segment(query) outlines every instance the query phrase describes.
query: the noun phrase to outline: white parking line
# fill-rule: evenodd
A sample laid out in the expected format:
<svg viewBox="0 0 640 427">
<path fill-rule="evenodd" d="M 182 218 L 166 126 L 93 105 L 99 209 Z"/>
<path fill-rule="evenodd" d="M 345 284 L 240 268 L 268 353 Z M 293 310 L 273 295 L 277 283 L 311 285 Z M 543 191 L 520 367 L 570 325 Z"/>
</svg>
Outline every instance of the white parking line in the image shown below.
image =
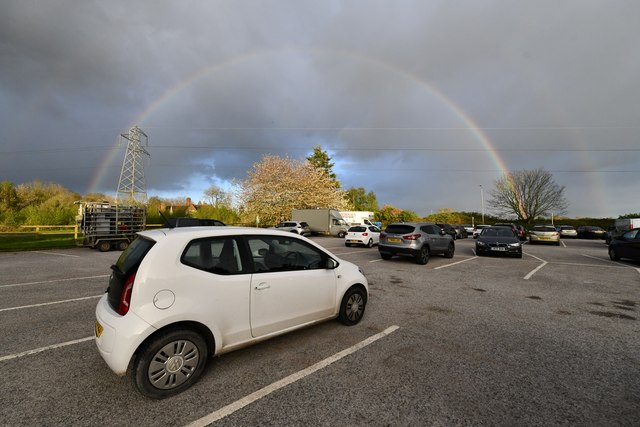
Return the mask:
<svg viewBox="0 0 640 427">
<path fill-rule="evenodd" d="M 306 377 L 353 353 L 390 334 L 400 327 L 394 325 L 375 335 L 311 366 L 286 377 L 232 403 L 212 413 L 189 424 L 188 427 L 205 426 L 232 414 L 237 411 L 282 388 Z"/>
<path fill-rule="evenodd" d="M 473 257 L 472 257 L 459 261 L 448 264 L 434 268 L 434 270 L 436 270 L 449 267 L 465 262 L 478 258 L 479 257 L 475 256 Z"/>
<path fill-rule="evenodd" d="M 607 268 L 615 268 L 619 269 L 627 267 L 628 266 L 618 265 L 603 265 L 587 264 L 581 263 L 559 262 L 550 262 L 550 264 L 557 265 L 564 265 L 575 266 L 586 267 Z"/>
<path fill-rule="evenodd" d="M 363 253 L 365 252 L 361 250 L 359 251 L 356 250 L 356 251 L 343 252 L 339 253 L 338 252 L 334 252 L 335 255 L 339 256 L 351 254 L 358 253 Z"/>
<path fill-rule="evenodd" d="M 12 284 L 0 285 L 0 288 L 4 288 L 20 286 L 55 283 L 67 281 L 83 280 L 109 277 L 109 275 L 99 275 L 97 276 L 92 276 L 72 278 L 61 279 L 49 280 L 47 281 L 29 282 Z"/>
<path fill-rule="evenodd" d="M 14 307 L 4 308 L 0 309 L 0 312 L 16 310 L 30 308 L 39 307 L 49 305 L 60 304 L 64 303 L 80 301 L 90 299 L 100 298 L 103 295 L 84 297 L 66 300 L 43 303 L 29 305 Z"/>
<path fill-rule="evenodd" d="M 69 257 L 74 257 L 78 258 L 80 257 L 79 255 L 75 255 L 59 253 L 42 251 L 31 251 L 31 253 L 37 253 L 51 255 Z"/>
<path fill-rule="evenodd" d="M 616 261 L 611 261 L 607 258 L 600 258 L 592 256 L 586 254 L 582 254 L 582 256 L 610 263 L 613 263 L 618 265 L 622 267 L 635 269 L 640 275 L 640 268 L 633 267 Z M 611 267 L 613 266 L 609 266 L 607 267 Z"/>
<path fill-rule="evenodd" d="M 548 264 L 548 262 L 542 259 L 531 254 L 526 253 L 526 255 L 530 256 L 542 262 L 542 264 L 537 267 L 526 275 L 523 280 L 528 280 L 538 271 Z"/>
<path fill-rule="evenodd" d="M 63 347 L 80 343 L 88 341 L 94 339 L 94 335 L 89 337 L 83 338 L 53 345 L 30 350 L 20 353 L 0 357 L 0 362 L 15 359 L 21 357 L 39 353 L 45 351 Z"/>
</svg>

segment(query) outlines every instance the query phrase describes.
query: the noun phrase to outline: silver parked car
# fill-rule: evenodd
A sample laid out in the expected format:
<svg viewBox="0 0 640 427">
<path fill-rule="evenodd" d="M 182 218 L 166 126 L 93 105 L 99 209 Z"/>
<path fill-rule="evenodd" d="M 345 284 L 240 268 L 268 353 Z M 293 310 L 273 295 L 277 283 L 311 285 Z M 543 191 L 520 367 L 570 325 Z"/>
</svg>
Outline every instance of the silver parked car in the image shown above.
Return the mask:
<svg viewBox="0 0 640 427">
<path fill-rule="evenodd" d="M 306 236 L 312 234 L 309 226 L 306 222 L 294 221 L 284 221 L 280 223 L 274 228 L 279 230 L 293 232 L 302 235 Z"/>
<path fill-rule="evenodd" d="M 382 259 L 387 260 L 391 259 L 395 255 L 405 255 L 414 257 L 418 264 L 427 264 L 431 254 L 441 254 L 448 258 L 453 258 L 455 250 L 455 244 L 452 237 L 434 223 L 429 223 L 418 222 L 414 223 L 398 223 L 390 224 L 381 234 L 378 249 Z"/>
</svg>

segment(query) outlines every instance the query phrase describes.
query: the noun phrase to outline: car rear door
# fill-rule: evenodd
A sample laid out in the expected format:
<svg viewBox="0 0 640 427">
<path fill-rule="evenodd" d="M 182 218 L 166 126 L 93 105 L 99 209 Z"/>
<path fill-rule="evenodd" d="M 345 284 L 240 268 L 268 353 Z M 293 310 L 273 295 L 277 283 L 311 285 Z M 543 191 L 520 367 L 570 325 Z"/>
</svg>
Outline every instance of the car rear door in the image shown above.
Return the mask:
<svg viewBox="0 0 640 427">
<path fill-rule="evenodd" d="M 448 234 L 443 235 L 441 232 L 441 228 L 435 225 L 425 225 L 420 228 L 427 236 L 427 240 L 430 248 L 432 252 L 441 252 L 445 251 L 448 247 L 449 242 L 452 240 Z"/>
</svg>

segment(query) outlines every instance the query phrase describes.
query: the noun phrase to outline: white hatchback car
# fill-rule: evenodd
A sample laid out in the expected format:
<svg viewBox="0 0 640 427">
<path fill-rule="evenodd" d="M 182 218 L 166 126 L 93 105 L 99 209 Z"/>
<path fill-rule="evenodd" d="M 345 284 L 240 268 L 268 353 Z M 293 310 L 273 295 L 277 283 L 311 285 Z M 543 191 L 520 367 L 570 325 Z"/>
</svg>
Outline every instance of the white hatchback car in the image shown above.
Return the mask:
<svg viewBox="0 0 640 427">
<path fill-rule="evenodd" d="M 253 228 L 215 227 L 192 227 L 145 231 L 124 251 L 112 269 L 108 289 L 97 305 L 95 332 L 98 350 L 110 368 L 118 375 L 125 375 L 130 365 L 133 381 L 142 394 L 152 398 L 163 398 L 180 392 L 191 386 L 203 372 L 207 359 L 212 355 L 219 355 L 274 336 L 336 317 L 345 325 L 354 325 L 362 319 L 368 298 L 368 282 L 358 267 L 337 257 L 309 239 L 288 232 Z"/>
<path fill-rule="evenodd" d="M 377 227 L 372 225 L 359 225 L 357 226 L 353 226 L 349 228 L 345 237 L 345 246 L 349 247 L 353 244 L 359 244 L 364 245 L 370 248 L 375 244 L 379 244 L 381 230 Z"/>
</svg>

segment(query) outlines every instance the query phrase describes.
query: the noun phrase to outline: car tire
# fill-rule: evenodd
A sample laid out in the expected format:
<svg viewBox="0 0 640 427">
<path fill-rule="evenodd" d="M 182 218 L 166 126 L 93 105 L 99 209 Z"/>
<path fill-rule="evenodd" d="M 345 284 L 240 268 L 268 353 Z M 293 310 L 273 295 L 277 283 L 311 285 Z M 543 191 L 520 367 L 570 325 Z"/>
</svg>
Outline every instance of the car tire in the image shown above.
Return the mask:
<svg viewBox="0 0 640 427">
<path fill-rule="evenodd" d="M 454 256 L 455 250 L 455 246 L 453 242 L 451 242 L 447 250 L 444 254 L 444 257 L 447 258 L 453 258 Z"/>
<path fill-rule="evenodd" d="M 523 256 L 523 255 L 521 252 L 516 254 L 516 258 L 520 258 L 520 260 Z"/>
<path fill-rule="evenodd" d="M 339 313 L 339 321 L 345 325 L 350 326 L 357 324 L 363 317 L 366 305 L 366 292 L 361 286 L 354 286 L 347 291 L 342 300 Z"/>
<path fill-rule="evenodd" d="M 100 252 L 107 252 L 111 250 L 111 243 L 107 241 L 102 241 L 104 242 L 100 242 L 97 247 Z"/>
<path fill-rule="evenodd" d="M 616 251 L 613 247 L 610 246 L 608 250 L 608 252 L 609 256 L 612 261 L 618 261 L 620 258 Z"/>
<path fill-rule="evenodd" d="M 206 343 L 201 334 L 189 329 L 171 329 L 159 333 L 143 345 L 138 352 L 133 364 L 132 373 L 133 382 L 142 394 L 153 399 L 162 399 L 179 393 L 190 387 L 196 382 L 203 372 L 209 355 Z"/>
<path fill-rule="evenodd" d="M 370 238 L 366 246 L 369 248 L 372 248 L 373 244 L 373 240 L 371 239 Z"/>
<path fill-rule="evenodd" d="M 338 233 L 338 237 L 340 238 L 344 238 L 346 234 L 346 233 L 341 231 L 341 232 Z"/>
<path fill-rule="evenodd" d="M 118 249 L 121 251 L 123 251 L 127 249 L 129 245 L 130 244 L 126 241 L 120 241 L 118 244 Z"/>
<path fill-rule="evenodd" d="M 420 265 L 425 265 L 428 263 L 429 259 L 429 249 L 427 246 L 423 246 L 418 252 L 415 256 L 416 263 Z"/>
<path fill-rule="evenodd" d="M 351 244 L 349 243 L 345 243 L 346 248 L 347 247 L 351 247 Z"/>
<path fill-rule="evenodd" d="M 392 254 L 381 252 L 380 254 L 382 259 L 385 260 L 390 260 L 392 258 Z"/>
</svg>

